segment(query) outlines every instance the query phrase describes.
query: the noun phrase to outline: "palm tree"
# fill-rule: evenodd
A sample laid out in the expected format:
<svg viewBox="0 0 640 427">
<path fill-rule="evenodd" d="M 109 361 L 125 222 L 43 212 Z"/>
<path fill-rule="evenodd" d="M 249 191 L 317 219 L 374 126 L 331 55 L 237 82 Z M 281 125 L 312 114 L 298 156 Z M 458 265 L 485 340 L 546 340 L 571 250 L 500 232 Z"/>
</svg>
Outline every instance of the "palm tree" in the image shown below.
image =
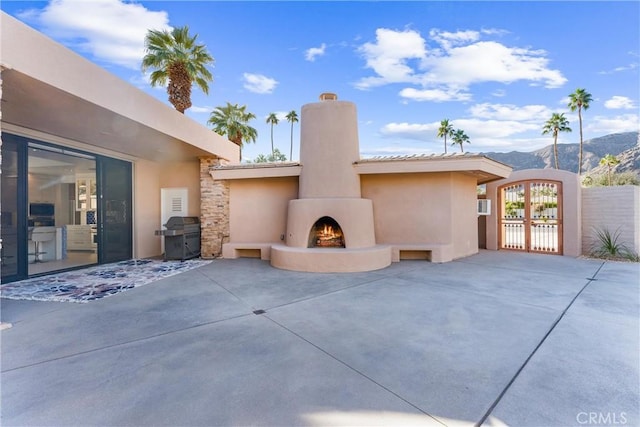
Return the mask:
<svg viewBox="0 0 640 427">
<path fill-rule="evenodd" d="M 170 30 L 149 30 L 145 38 L 145 55 L 142 60 L 142 71 L 154 69 L 150 76 L 151 86 L 166 85 L 170 103 L 181 113 L 191 106 L 191 90 L 193 82 L 206 94 L 208 94 L 208 82 L 213 82 L 213 76 L 206 66 L 213 63 L 214 59 L 207 51 L 205 46 L 201 44 L 196 44 L 197 35 L 190 37 L 188 26 L 177 28 Z"/>
<path fill-rule="evenodd" d="M 291 133 L 290 154 L 289 159 L 291 162 L 292 158 L 293 136 L 293 127 L 294 123 L 298 122 L 298 116 L 295 110 L 293 110 L 288 113 L 287 113 L 286 117 L 287 121 L 291 123 Z"/>
<path fill-rule="evenodd" d="M 463 130 L 459 129 L 456 130 L 451 133 L 452 141 L 452 145 L 454 145 L 459 144 L 460 146 L 461 152 L 464 153 L 463 147 L 463 143 L 470 143 L 469 137 L 466 134 Z"/>
<path fill-rule="evenodd" d="M 273 130 L 273 126 L 278 124 L 279 120 L 276 114 L 277 113 L 270 113 L 265 122 L 271 125 L 271 148 L 272 156 L 274 153 Z"/>
<path fill-rule="evenodd" d="M 227 101 L 227 105 L 223 107 L 216 107 L 206 123 L 213 126 L 213 131 L 221 135 L 226 135 L 228 139 L 236 144 L 240 147 L 240 160 L 242 160 L 242 151 L 243 143 L 255 142 L 257 137 L 257 130 L 249 125 L 249 121 L 256 118 L 254 114 L 246 111 L 246 104 L 239 108 L 238 104 L 231 104 Z"/>
<path fill-rule="evenodd" d="M 608 185 L 611 186 L 611 171 L 612 167 L 620 163 L 619 159 L 617 157 L 610 154 L 606 154 L 600 161 L 599 164 L 602 166 L 606 165 L 608 169 Z"/>
<path fill-rule="evenodd" d="M 557 140 L 559 132 L 571 132 L 572 130 L 568 125 L 569 123 L 567 119 L 565 118 L 564 113 L 553 113 L 551 117 L 544 125 L 542 133 L 544 135 L 551 133 L 554 138 L 554 150 L 555 168 L 559 169 L 558 153 L 557 146 Z"/>
<path fill-rule="evenodd" d="M 438 130 L 437 137 L 441 138 L 444 137 L 444 154 L 447 154 L 447 136 L 452 136 L 454 130 L 452 125 L 450 124 L 448 119 L 445 119 L 440 122 L 440 127 Z"/>
<path fill-rule="evenodd" d="M 570 102 L 569 100 L 568 106 L 572 112 L 578 111 L 580 131 L 579 163 L 578 166 L 578 175 L 580 175 L 582 166 L 583 154 L 583 135 L 582 114 L 582 110 L 587 110 L 592 102 L 592 95 L 582 88 L 578 88 L 575 92 L 569 95 Z"/>
<path fill-rule="evenodd" d="M 273 153 L 269 155 L 260 154 L 254 158 L 254 163 L 279 162 L 286 161 L 287 159 L 285 154 L 280 152 L 278 148 L 275 148 Z"/>
</svg>

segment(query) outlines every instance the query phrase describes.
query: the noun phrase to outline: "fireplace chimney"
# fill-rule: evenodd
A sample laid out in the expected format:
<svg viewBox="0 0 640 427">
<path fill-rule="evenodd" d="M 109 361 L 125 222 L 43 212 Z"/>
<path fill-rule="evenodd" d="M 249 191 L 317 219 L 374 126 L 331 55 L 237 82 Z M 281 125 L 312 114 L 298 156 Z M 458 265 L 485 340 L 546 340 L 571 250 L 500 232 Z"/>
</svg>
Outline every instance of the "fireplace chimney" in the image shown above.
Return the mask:
<svg viewBox="0 0 640 427">
<path fill-rule="evenodd" d="M 359 147 L 356 106 L 353 102 L 339 101 L 334 93 L 322 93 L 320 97 L 321 102 L 307 104 L 302 107 L 301 114 L 301 132 L 300 159 L 303 166 L 299 182 L 299 198 L 361 198 L 360 179 L 353 165 L 359 158 Z"/>
</svg>

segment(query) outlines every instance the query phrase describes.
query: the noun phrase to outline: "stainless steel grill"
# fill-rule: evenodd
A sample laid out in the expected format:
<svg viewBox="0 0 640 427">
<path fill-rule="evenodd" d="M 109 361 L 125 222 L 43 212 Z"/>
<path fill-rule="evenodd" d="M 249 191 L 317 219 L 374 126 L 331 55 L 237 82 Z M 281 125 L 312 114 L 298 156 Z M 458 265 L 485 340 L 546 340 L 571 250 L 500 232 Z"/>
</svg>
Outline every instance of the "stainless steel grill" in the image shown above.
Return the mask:
<svg viewBox="0 0 640 427">
<path fill-rule="evenodd" d="M 164 226 L 166 229 L 155 231 L 155 235 L 160 235 L 164 237 L 164 244 L 165 248 L 164 257 L 165 260 L 183 260 L 199 257 L 201 253 L 200 230 L 200 222 L 198 217 L 181 217 L 175 216 L 170 218 Z"/>
</svg>

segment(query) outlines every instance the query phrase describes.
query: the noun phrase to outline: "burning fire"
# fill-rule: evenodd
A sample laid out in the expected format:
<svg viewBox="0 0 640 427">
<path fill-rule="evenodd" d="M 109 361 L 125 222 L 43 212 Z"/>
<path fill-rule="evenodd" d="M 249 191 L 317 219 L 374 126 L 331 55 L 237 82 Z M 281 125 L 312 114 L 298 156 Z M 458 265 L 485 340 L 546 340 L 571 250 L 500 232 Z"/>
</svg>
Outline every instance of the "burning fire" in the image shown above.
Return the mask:
<svg viewBox="0 0 640 427">
<path fill-rule="evenodd" d="M 332 226 L 330 225 L 325 224 L 322 230 L 319 230 L 318 235 L 319 233 L 319 238 L 324 240 L 331 239 L 339 238 L 341 237 L 341 233 L 339 233 L 335 232 Z"/>
<path fill-rule="evenodd" d="M 344 236 L 341 228 L 331 217 L 323 217 L 315 223 L 310 232 L 309 247 L 331 247 L 344 248 L 345 246 Z"/>
</svg>

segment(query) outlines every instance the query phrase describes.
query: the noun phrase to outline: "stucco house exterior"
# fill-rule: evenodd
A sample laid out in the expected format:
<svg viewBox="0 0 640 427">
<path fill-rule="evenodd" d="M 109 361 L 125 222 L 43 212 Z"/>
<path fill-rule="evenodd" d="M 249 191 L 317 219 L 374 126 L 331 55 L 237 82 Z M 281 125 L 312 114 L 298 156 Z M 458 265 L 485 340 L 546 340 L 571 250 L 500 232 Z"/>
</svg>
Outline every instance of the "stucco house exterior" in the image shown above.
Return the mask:
<svg viewBox="0 0 640 427">
<path fill-rule="evenodd" d="M 577 175 L 562 171 L 538 170 L 512 172 L 511 167 L 477 153 L 360 158 L 356 105 L 328 93 L 301 108 L 300 135 L 300 162 L 240 164 L 238 146 L 8 15 L 0 11 L 0 65 L 2 160 L 1 224 L 2 242 L 2 283 L 67 269 L 130 259 L 160 256 L 163 251 L 162 238 L 155 234 L 169 215 L 199 217 L 201 226 L 201 257 L 258 257 L 281 269 L 315 272 L 348 272 L 381 269 L 404 258 L 446 262 L 478 253 L 479 247 L 579 256 L 590 238 L 584 231 L 600 224 L 604 215 L 586 215 L 590 225 L 582 227 L 582 192 Z M 485 183 L 492 210 L 479 220 L 477 187 Z M 638 248 L 638 225 L 631 220 L 628 233 Z M 631 198 L 638 199 L 637 187 Z"/>
<path fill-rule="evenodd" d="M 17 280 L 52 269 L 84 264 L 105 263 L 124 259 L 156 256 L 162 253 L 162 239 L 153 232 L 161 227 L 161 189 L 179 189 L 182 196 L 180 210 L 183 215 L 200 216 L 201 171 L 221 160 L 238 162 L 239 151 L 236 145 L 5 13 L 0 11 L 0 58 L 2 89 L 1 115 L 2 147 L 2 281 Z M 33 227 L 49 227 L 51 238 L 35 247 Z"/>
<path fill-rule="evenodd" d="M 383 268 L 400 259 L 427 259 L 433 262 L 445 262 L 478 253 L 477 185 L 508 177 L 511 172 L 510 167 L 481 155 L 474 154 L 439 156 L 388 157 L 360 159 L 356 107 L 352 102 L 337 100 L 336 94 L 322 94 L 319 101 L 302 106 L 300 126 L 300 163 L 221 165 L 210 169 L 218 194 L 226 194 L 224 209 L 228 212 L 228 224 L 221 223 L 216 235 L 222 236 L 222 253 L 225 258 L 256 257 L 271 261 L 272 266 L 285 269 L 318 272 L 342 272 L 365 271 Z"/>
</svg>

